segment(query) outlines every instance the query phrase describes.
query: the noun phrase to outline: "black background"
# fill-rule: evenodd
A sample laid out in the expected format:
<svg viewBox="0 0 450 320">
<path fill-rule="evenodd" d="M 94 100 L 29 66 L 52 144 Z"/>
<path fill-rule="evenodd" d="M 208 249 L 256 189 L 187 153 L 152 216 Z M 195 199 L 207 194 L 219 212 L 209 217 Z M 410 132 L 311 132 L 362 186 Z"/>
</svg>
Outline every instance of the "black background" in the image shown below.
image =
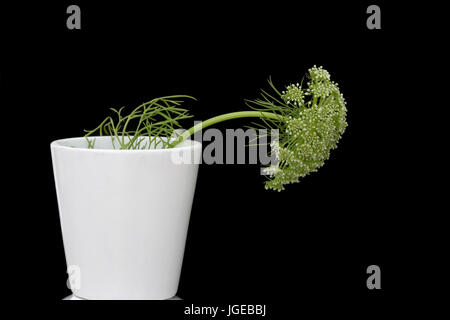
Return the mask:
<svg viewBox="0 0 450 320">
<path fill-rule="evenodd" d="M 424 259 L 432 263 L 431 252 L 422 241 L 426 238 L 417 228 L 420 222 L 417 213 L 421 208 L 408 159 L 410 141 L 403 127 L 413 106 L 398 94 L 417 70 L 411 67 L 414 44 L 410 40 L 420 34 L 420 30 L 411 31 L 405 22 L 411 15 L 404 8 L 378 1 L 382 14 L 382 30 L 368 30 L 366 8 L 372 2 L 336 3 L 275 2 L 271 4 L 236 2 L 192 3 L 116 2 L 63 1 L 52 4 L 14 6 L 18 17 L 8 20 L 1 82 L 7 107 L 4 122 L 8 133 L 21 139 L 14 146 L 26 155 L 9 160 L 12 167 L 19 168 L 20 179 L 11 179 L 9 199 L 23 213 L 15 216 L 20 231 L 9 237 L 24 250 L 11 249 L 14 258 L 8 266 L 18 272 L 24 285 L 16 285 L 16 298 L 35 292 L 37 301 L 58 301 L 67 295 L 65 264 L 51 164 L 49 143 L 55 139 L 82 135 L 83 129 L 94 127 L 107 113 L 109 107 L 134 106 L 155 97 L 172 94 L 188 94 L 196 97 L 198 102 L 188 104 L 198 121 L 221 113 L 242 110 L 244 98 L 257 98 L 259 88 L 266 88 L 269 75 L 280 87 L 299 80 L 311 65 L 322 65 L 339 85 L 347 101 L 349 125 L 337 149 L 323 168 L 281 193 L 266 191 L 257 165 L 202 165 L 199 172 L 179 291 L 185 302 L 167 303 L 147 302 L 168 313 L 176 303 L 181 318 L 182 303 L 267 303 L 274 318 L 281 314 L 298 314 L 307 309 L 318 311 L 355 310 L 358 305 L 372 311 L 381 309 L 416 290 L 430 279 L 413 272 L 422 269 Z M 383 289 L 369 291 L 366 286 L 366 268 L 373 263 L 381 267 Z M 67 30 L 66 9 L 72 3 L 81 7 L 82 30 Z M 246 121 L 235 121 L 218 125 L 219 129 L 242 127 Z"/>
</svg>

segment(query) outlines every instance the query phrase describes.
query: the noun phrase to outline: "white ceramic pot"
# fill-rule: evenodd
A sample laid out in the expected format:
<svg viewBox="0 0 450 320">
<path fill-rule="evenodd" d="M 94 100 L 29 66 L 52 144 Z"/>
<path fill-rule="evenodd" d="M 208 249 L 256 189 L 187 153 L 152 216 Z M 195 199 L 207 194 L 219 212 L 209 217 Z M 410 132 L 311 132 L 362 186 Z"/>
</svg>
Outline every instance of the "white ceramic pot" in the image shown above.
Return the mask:
<svg viewBox="0 0 450 320">
<path fill-rule="evenodd" d="M 134 150 L 113 150 L 111 137 L 96 137 L 95 149 L 88 149 L 86 138 L 75 138 L 58 140 L 51 143 L 51 151 L 65 252 L 72 290 L 76 296 L 86 299 L 118 300 L 165 299 L 173 297 L 177 292 L 197 174 L 199 161 L 201 154 L 201 143 L 189 140 L 172 149 Z M 194 161 L 188 164 L 177 161 L 180 152 L 192 155 Z"/>
</svg>

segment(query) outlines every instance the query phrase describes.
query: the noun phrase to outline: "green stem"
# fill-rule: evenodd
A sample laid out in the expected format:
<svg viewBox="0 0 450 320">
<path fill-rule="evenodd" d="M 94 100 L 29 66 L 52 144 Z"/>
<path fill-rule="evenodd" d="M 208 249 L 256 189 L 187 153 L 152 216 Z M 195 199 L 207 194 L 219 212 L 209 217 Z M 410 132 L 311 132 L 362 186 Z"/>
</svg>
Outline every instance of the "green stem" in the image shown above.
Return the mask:
<svg viewBox="0 0 450 320">
<path fill-rule="evenodd" d="M 176 140 L 169 147 L 174 147 L 184 141 L 196 132 L 203 129 L 215 124 L 225 121 L 240 118 L 245 118 L 252 117 L 273 119 L 278 120 L 282 119 L 281 115 L 274 113 L 258 111 L 242 111 L 238 112 L 235 112 L 223 114 L 209 119 L 195 125 L 186 131 Z"/>
</svg>

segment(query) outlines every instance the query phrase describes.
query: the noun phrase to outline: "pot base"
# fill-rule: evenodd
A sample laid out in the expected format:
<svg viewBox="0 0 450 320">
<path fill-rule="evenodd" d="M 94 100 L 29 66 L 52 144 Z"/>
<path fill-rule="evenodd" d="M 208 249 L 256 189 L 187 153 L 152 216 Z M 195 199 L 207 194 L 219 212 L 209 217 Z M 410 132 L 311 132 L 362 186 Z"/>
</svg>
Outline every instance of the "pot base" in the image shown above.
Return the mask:
<svg viewBox="0 0 450 320">
<path fill-rule="evenodd" d="M 61 300 L 88 300 L 86 299 L 80 298 L 72 294 L 68 296 Z M 177 296 L 175 296 L 173 297 L 166 300 L 183 300 Z"/>
</svg>

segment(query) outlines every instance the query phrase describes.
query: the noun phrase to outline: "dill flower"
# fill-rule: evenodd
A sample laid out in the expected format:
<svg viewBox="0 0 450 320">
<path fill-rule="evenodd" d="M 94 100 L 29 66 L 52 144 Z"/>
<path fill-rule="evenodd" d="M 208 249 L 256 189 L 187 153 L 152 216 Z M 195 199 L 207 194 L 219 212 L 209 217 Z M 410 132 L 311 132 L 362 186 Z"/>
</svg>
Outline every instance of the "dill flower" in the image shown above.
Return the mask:
<svg viewBox="0 0 450 320">
<path fill-rule="evenodd" d="M 277 119 L 266 119 L 280 130 L 279 142 L 271 143 L 271 151 L 276 155 L 277 163 L 264 169 L 269 178 L 265 185 L 266 189 L 271 189 L 279 191 L 284 190 L 285 185 L 296 182 L 307 175 L 318 170 L 330 156 L 330 151 L 336 148 L 339 141 L 347 126 L 346 117 L 347 112 L 345 99 L 340 92 L 337 84 L 331 81 L 329 73 L 321 67 L 309 68 L 307 88 L 303 91 L 302 86 L 297 84 L 287 86 L 285 91 L 279 93 L 270 81 L 271 86 L 281 98 L 281 100 L 274 97 L 263 91 L 263 98 L 250 102 L 255 109 L 267 112 L 272 112 L 282 115 Z"/>
<path fill-rule="evenodd" d="M 282 92 L 282 98 L 285 103 L 291 103 L 300 106 L 304 103 L 304 98 L 305 94 L 298 83 L 294 84 L 292 84 L 286 87 L 286 90 Z"/>
<path fill-rule="evenodd" d="M 302 87 L 303 82 L 288 85 L 284 91 L 277 90 L 270 78 L 268 82 L 275 93 L 270 94 L 263 90 L 260 98 L 253 100 L 246 100 L 246 104 L 253 110 L 227 113 L 206 120 L 192 127 L 182 134 L 170 147 L 173 147 L 197 131 L 215 124 L 232 119 L 251 117 L 263 119 L 263 124 L 259 124 L 259 128 L 270 129 L 278 129 L 278 142 L 271 143 L 271 151 L 277 159 L 277 164 L 266 167 L 262 171 L 269 177 L 265 184 L 265 188 L 280 191 L 285 189 L 285 185 L 296 182 L 307 175 L 318 170 L 330 156 L 330 151 L 336 148 L 339 141 L 347 126 L 346 117 L 346 102 L 336 83 L 332 81 L 329 73 L 321 67 L 312 66 L 306 76 L 308 80 L 306 89 Z"/>
</svg>

